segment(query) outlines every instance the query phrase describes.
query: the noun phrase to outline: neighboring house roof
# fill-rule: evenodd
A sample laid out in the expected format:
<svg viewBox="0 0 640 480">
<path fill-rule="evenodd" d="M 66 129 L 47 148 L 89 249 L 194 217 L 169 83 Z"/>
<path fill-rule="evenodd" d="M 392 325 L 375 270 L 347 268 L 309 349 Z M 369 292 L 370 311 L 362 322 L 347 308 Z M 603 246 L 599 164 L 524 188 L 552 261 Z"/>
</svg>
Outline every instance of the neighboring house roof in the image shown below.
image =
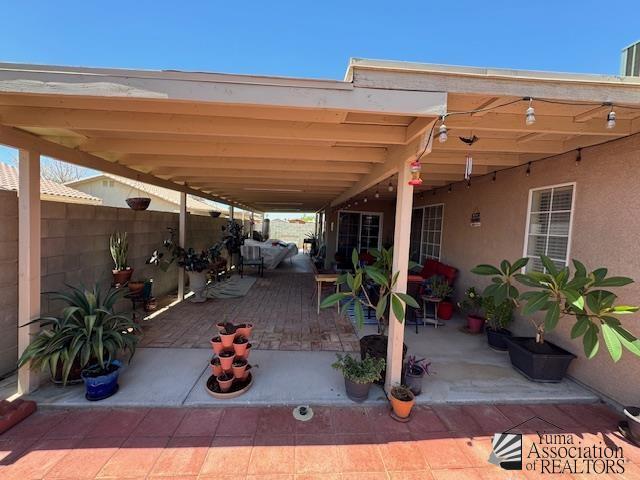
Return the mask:
<svg viewBox="0 0 640 480">
<path fill-rule="evenodd" d="M 41 178 L 40 183 L 41 198 L 45 200 L 61 201 L 72 203 L 81 203 L 98 205 L 102 204 L 102 200 L 84 192 L 79 191 L 68 186 L 45 178 Z M 8 190 L 17 192 L 19 188 L 19 170 L 5 163 L 0 162 L 0 189 Z"/>
<path fill-rule="evenodd" d="M 118 182 L 131 188 L 133 196 L 139 196 L 137 192 L 141 192 L 161 198 L 179 207 L 180 201 L 180 192 L 140 182 L 126 178 L 110 174 L 104 173 L 84 178 L 67 183 L 67 185 L 75 186 L 105 179 L 110 179 Z M 191 196 L 187 196 L 187 209 L 193 212 L 197 212 L 203 214 L 212 211 L 225 211 L 220 208 L 197 199 Z"/>
</svg>

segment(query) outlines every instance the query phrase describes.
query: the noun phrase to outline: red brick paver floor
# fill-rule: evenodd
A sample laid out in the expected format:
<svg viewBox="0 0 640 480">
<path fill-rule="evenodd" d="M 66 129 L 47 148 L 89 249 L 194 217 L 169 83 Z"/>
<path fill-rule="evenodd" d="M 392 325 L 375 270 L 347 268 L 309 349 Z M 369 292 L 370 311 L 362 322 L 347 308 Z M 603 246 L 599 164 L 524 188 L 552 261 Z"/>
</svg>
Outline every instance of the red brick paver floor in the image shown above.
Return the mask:
<svg viewBox="0 0 640 480">
<path fill-rule="evenodd" d="M 617 415 L 601 405 L 478 405 L 454 407 L 416 407 L 411 422 L 404 424 L 392 422 L 383 407 L 317 408 L 315 418 L 305 424 L 294 420 L 286 407 L 252 408 L 91 409 L 67 411 L 54 410 L 40 411 L 0 437 L 0 479 L 101 479 L 130 478 L 165 479 L 244 479 L 336 480 L 367 479 L 430 480 L 566 478 L 610 478 L 640 479 L 640 449 L 626 442 L 616 431 Z M 599 445 L 623 449 L 625 474 L 593 475 L 543 475 L 528 471 L 507 472 L 487 462 L 495 429 L 512 426 L 535 416 L 553 422 L 548 431 L 574 435 L 584 445 Z M 540 419 L 518 428 L 525 436 L 525 459 L 532 440 L 539 438 L 534 430 L 545 427 Z"/>
<path fill-rule="evenodd" d="M 359 352 L 358 338 L 348 318 L 337 315 L 335 308 L 321 310 L 318 316 L 316 307 L 317 293 L 313 273 L 306 271 L 310 265 L 309 256 L 297 255 L 292 266 L 286 261 L 282 268 L 265 272 L 264 277 L 258 277 L 246 296 L 234 299 L 210 299 L 204 304 L 194 304 L 187 301 L 174 306 L 145 323 L 141 347 L 209 348 L 210 335 L 216 331 L 215 324 L 221 321 L 250 322 L 255 325 L 251 339 L 252 347 L 260 350 Z M 324 289 L 323 296 L 328 295 L 331 291 Z"/>
</svg>

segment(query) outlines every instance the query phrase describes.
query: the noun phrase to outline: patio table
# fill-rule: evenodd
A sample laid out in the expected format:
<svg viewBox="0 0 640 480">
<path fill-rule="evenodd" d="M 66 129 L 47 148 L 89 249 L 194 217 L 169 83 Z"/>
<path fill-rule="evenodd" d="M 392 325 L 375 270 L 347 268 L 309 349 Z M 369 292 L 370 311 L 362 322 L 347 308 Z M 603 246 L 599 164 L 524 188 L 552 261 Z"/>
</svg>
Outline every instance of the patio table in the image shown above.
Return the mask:
<svg viewBox="0 0 640 480">
<path fill-rule="evenodd" d="M 335 273 L 330 273 L 326 274 L 324 273 L 320 273 L 315 275 L 315 280 L 317 284 L 317 313 L 319 316 L 320 310 L 321 297 L 322 291 L 323 283 L 335 283 L 336 287 L 336 292 L 340 291 L 339 290 L 339 286 L 337 282 L 339 274 Z M 340 304 L 338 302 L 337 307 L 339 313 Z"/>
</svg>

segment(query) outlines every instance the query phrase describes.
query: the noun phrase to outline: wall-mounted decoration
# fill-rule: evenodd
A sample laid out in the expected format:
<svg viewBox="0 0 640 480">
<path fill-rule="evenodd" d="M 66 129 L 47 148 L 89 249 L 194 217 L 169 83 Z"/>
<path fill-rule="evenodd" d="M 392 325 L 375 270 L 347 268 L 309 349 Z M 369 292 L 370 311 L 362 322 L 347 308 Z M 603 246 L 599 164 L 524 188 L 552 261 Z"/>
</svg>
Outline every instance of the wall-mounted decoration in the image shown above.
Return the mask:
<svg viewBox="0 0 640 480">
<path fill-rule="evenodd" d="M 480 227 L 481 225 L 481 217 L 480 212 L 478 208 L 475 208 L 471 215 L 470 224 L 473 227 Z"/>
</svg>

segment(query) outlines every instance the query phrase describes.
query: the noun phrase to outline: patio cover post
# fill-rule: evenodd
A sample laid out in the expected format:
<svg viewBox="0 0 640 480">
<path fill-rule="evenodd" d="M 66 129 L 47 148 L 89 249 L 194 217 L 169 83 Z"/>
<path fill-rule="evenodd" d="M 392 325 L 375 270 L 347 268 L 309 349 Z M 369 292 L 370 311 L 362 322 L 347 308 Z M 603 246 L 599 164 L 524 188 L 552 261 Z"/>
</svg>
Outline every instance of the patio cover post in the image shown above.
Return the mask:
<svg viewBox="0 0 640 480">
<path fill-rule="evenodd" d="M 413 200 L 413 187 L 407 183 L 411 177 L 408 165 L 401 165 L 398 172 L 398 180 L 396 202 L 393 261 L 392 268 L 394 276 L 398 271 L 398 277 L 395 292 L 406 293 L 409 257 L 411 216 Z M 385 388 L 387 392 L 396 384 L 400 383 L 401 377 L 404 331 L 404 323 L 399 322 L 390 308 L 389 321 L 386 376 L 385 383 Z"/>
<path fill-rule="evenodd" d="M 180 196 L 179 219 L 179 246 L 185 249 L 186 239 L 186 193 L 181 191 Z M 184 300 L 185 294 L 185 276 L 184 269 L 179 267 L 178 270 L 178 300 L 180 301 Z"/>
<path fill-rule="evenodd" d="M 41 266 L 41 215 L 40 192 L 40 153 L 20 149 L 19 154 L 19 188 L 18 199 L 19 221 L 18 236 L 19 240 L 18 269 L 18 325 L 22 326 L 40 316 Z M 18 393 L 23 394 L 30 393 L 38 387 L 38 375 L 30 369 L 28 364 L 20 368 L 18 375 Z M 37 325 L 32 324 L 18 329 L 18 355 L 21 355 L 29 344 L 32 336 L 38 329 Z"/>
<path fill-rule="evenodd" d="M 229 209 L 230 220 L 233 221 L 234 219 L 234 207 L 232 206 L 230 206 Z"/>
</svg>

